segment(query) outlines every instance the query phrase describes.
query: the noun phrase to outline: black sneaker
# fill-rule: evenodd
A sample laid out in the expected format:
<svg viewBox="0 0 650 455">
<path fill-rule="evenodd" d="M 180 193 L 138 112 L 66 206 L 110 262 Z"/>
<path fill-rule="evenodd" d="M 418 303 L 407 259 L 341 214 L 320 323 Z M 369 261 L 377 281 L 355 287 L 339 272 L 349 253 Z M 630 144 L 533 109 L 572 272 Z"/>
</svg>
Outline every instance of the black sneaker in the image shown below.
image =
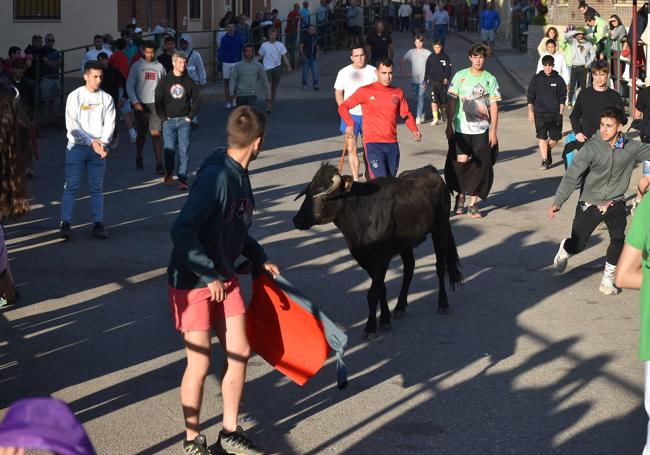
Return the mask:
<svg viewBox="0 0 650 455">
<path fill-rule="evenodd" d="M 144 169 L 143 160 L 142 158 L 136 158 L 136 170 L 140 170 Z"/>
<path fill-rule="evenodd" d="M 70 225 L 68 222 L 62 221 L 60 223 L 60 237 L 66 240 L 70 239 Z"/>
<path fill-rule="evenodd" d="M 208 448 L 206 439 L 204 435 L 199 434 L 195 437 L 193 441 L 183 441 L 182 445 L 183 453 L 185 455 L 213 455 Z"/>
<path fill-rule="evenodd" d="M 540 169 L 545 170 L 549 169 L 550 168 L 550 164 L 549 163 L 547 159 L 543 160 L 541 164 Z"/>
<path fill-rule="evenodd" d="M 95 238 L 102 239 L 107 239 L 108 237 L 107 233 L 102 222 L 96 222 L 93 227 L 92 233 Z"/>
<path fill-rule="evenodd" d="M 264 453 L 255 447 L 253 443 L 247 438 L 241 426 L 237 426 L 237 430 L 231 433 L 226 433 L 222 430 L 219 434 L 219 438 L 215 446 L 217 450 L 221 453 L 243 455 L 263 455 Z"/>
</svg>

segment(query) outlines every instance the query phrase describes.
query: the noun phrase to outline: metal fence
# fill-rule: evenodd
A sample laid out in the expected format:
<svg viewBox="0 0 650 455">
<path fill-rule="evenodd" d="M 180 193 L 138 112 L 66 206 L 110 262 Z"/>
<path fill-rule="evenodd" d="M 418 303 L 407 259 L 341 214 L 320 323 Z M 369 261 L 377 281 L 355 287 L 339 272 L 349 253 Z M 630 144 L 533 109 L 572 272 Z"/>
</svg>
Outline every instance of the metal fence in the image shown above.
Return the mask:
<svg viewBox="0 0 650 455">
<path fill-rule="evenodd" d="M 59 51 L 60 57 L 60 66 L 57 74 L 47 76 L 57 81 L 58 95 L 48 98 L 43 98 L 40 87 L 43 76 L 39 59 L 34 59 L 34 78 L 37 82 L 34 99 L 35 120 L 40 124 L 56 122 L 62 123 L 67 95 L 79 85 L 82 74 L 80 64 L 85 53 L 92 49 L 91 44 Z M 202 55 L 208 81 L 213 82 L 221 80 L 221 72 L 217 54 L 221 37 L 227 32 L 223 29 L 203 31 L 189 31 L 175 34 L 176 46 L 178 50 L 180 37 L 184 34 L 191 35 L 195 50 Z M 319 22 L 316 12 L 310 16 L 310 23 L 316 25 L 322 51 L 341 49 L 347 46 L 347 26 L 346 9 L 340 8 L 330 12 L 324 21 Z M 300 36 L 306 32 L 306 28 L 293 32 L 286 33 L 286 19 L 281 24 L 278 39 L 284 42 L 287 48 L 292 66 L 297 66 L 302 63 L 299 53 Z M 250 41 L 257 49 L 266 39 L 265 33 L 270 27 L 262 26 L 248 30 Z M 380 17 L 367 6 L 364 10 L 364 28 L 366 29 L 371 22 Z M 155 41 L 158 48 L 162 43 L 162 35 L 150 34 L 142 37 Z M 43 109 L 44 104 L 49 104 L 51 108 Z"/>
</svg>

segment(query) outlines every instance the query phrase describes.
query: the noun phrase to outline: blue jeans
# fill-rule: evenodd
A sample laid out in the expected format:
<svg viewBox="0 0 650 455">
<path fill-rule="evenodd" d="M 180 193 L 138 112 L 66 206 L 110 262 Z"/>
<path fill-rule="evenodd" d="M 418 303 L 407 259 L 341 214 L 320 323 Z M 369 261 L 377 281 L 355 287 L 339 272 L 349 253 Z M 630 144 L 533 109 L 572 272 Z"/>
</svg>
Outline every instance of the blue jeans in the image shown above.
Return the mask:
<svg viewBox="0 0 650 455">
<path fill-rule="evenodd" d="M 66 149 L 65 160 L 65 181 L 61 209 L 61 220 L 70 223 L 72 218 L 75 202 L 76 194 L 80 185 L 84 171 L 87 170 L 91 209 L 93 214 L 93 222 L 103 222 L 103 182 L 106 166 L 106 160 L 102 160 L 98 154 L 94 152 L 90 146 L 76 144 L 69 142 Z"/>
<path fill-rule="evenodd" d="M 433 40 L 434 36 L 434 24 L 433 20 L 429 20 L 425 21 L 425 38 L 429 40 Z"/>
<path fill-rule="evenodd" d="M 448 24 L 440 24 L 435 26 L 435 38 L 436 40 L 440 40 L 443 46 L 445 45 L 447 29 L 448 29 Z"/>
<path fill-rule="evenodd" d="M 416 112 L 416 119 L 422 119 L 424 110 L 424 103 L 425 85 L 424 81 L 419 83 L 411 83 L 413 91 L 414 99 L 415 97 L 417 103 Z"/>
<path fill-rule="evenodd" d="M 319 87 L 318 74 L 318 60 L 314 58 L 309 58 L 305 57 L 303 62 L 302 75 L 302 80 L 303 86 L 307 86 L 308 75 L 308 71 L 311 71 L 313 82 L 314 87 Z"/>
<path fill-rule="evenodd" d="M 176 174 L 180 182 L 186 183 L 189 163 L 189 153 L 191 134 L 191 122 L 189 122 L 183 117 L 175 117 L 164 120 L 163 127 L 164 159 L 165 170 L 169 173 L 173 173 L 175 165 L 175 155 L 177 148 L 179 153 L 179 161 Z"/>
</svg>

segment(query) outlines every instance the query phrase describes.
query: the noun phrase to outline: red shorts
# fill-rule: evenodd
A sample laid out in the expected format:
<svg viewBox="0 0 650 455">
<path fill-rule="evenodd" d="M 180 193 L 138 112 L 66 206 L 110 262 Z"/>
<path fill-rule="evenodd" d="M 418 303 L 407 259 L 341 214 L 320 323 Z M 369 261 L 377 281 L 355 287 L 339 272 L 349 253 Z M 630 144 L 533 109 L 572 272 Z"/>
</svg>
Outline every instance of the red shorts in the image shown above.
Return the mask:
<svg viewBox="0 0 650 455">
<path fill-rule="evenodd" d="M 227 293 L 224 302 L 210 301 L 210 292 L 208 287 L 185 290 L 168 287 L 170 307 L 172 312 L 176 329 L 182 332 L 199 331 L 207 331 L 215 327 L 216 319 L 223 319 L 244 314 L 246 310 L 240 287 L 239 278 L 237 276 L 223 283 Z"/>
</svg>

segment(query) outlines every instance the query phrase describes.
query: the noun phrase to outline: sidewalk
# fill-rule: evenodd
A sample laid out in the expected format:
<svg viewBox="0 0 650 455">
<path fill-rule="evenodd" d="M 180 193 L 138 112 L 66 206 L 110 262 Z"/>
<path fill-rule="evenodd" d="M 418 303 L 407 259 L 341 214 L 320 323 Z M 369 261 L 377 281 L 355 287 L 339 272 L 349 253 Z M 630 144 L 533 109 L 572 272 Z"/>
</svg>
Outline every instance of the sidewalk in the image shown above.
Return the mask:
<svg viewBox="0 0 650 455">
<path fill-rule="evenodd" d="M 495 49 L 494 58 L 504 70 L 505 72 L 509 74 L 518 87 L 525 93 L 529 82 L 534 73 L 536 67 L 537 61 L 530 57 L 526 53 L 522 53 L 505 44 L 500 42 L 495 42 Z M 480 42 L 480 37 L 478 33 L 463 32 L 461 33 L 456 32 L 455 35 L 464 40 L 471 43 Z"/>
</svg>

